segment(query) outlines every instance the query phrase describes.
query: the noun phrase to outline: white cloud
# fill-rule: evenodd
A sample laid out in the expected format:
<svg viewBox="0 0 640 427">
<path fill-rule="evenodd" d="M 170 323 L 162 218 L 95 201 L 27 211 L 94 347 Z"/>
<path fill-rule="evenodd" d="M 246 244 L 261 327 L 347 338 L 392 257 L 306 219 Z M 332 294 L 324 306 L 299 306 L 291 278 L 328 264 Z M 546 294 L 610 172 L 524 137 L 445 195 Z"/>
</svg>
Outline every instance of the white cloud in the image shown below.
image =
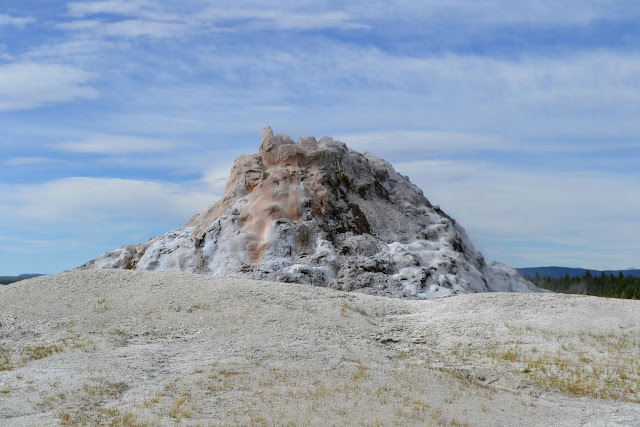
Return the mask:
<svg viewBox="0 0 640 427">
<path fill-rule="evenodd" d="M 187 23 L 175 22 L 163 22 L 139 20 L 130 19 L 107 24 L 103 24 L 102 30 L 105 35 L 114 36 L 136 37 L 140 36 L 167 37 L 174 35 L 182 35 L 191 28 Z"/>
<path fill-rule="evenodd" d="M 598 19 L 626 18 L 638 15 L 638 9 L 633 1 L 573 0 L 565 0 L 561 2 L 550 0 L 539 0 L 535 2 L 527 0 L 463 0 L 431 1 L 399 0 L 392 2 L 384 0 L 351 0 L 347 2 L 319 2 L 315 0 L 282 0 L 278 2 L 259 0 L 216 0 L 216 9 L 229 15 L 241 16 L 272 15 L 279 14 L 320 15 L 333 6 L 357 19 L 396 19 L 406 22 L 413 19 L 428 20 L 459 19 L 475 23 L 481 22 L 492 23 L 536 22 L 549 23 L 588 23 Z M 82 17 L 99 13 L 132 16 L 159 10 L 168 6 L 171 2 L 130 0 L 109 0 L 72 2 L 67 4 L 70 16 Z M 171 6 L 176 7 L 175 1 Z"/>
<path fill-rule="evenodd" d="M 43 114 L 37 130 L 27 124 L 35 118 L 26 114 L 7 124 L 5 139 L 35 146 L 35 133 L 44 143 L 63 141 L 53 147 L 65 153 L 92 153 L 106 156 L 91 158 L 96 167 L 147 168 L 190 179 L 205 171 L 203 178 L 181 183 L 175 192 L 220 194 L 230 167 L 212 168 L 208 154 L 219 165 L 245 150 L 248 132 L 255 133 L 256 149 L 260 128 L 269 123 L 279 132 L 320 136 L 328 134 L 361 151 L 371 151 L 389 160 L 467 155 L 469 150 L 495 150 L 494 164 L 445 160 L 396 164 L 424 188 L 426 196 L 452 214 L 482 242 L 496 242 L 499 258 L 508 253 L 507 245 L 519 245 L 512 253 L 543 260 L 543 252 L 521 243 L 539 239 L 554 245 L 570 245 L 576 258 L 586 259 L 594 246 L 591 237 L 611 254 L 616 245 L 635 255 L 628 235 L 640 234 L 633 222 L 622 217 L 622 205 L 637 219 L 639 213 L 633 197 L 638 176 L 618 177 L 611 170 L 632 169 L 635 152 L 618 160 L 594 159 L 591 152 L 616 147 L 633 151 L 640 131 L 640 54 L 624 47 L 596 49 L 584 42 L 575 53 L 523 48 L 519 56 L 425 53 L 423 49 L 394 51 L 392 47 L 413 43 L 402 37 L 425 33 L 430 24 L 453 29 L 450 36 L 464 41 L 477 34 L 479 45 L 500 48 L 501 42 L 491 38 L 506 25 L 523 23 L 523 38 L 536 22 L 560 29 L 560 43 L 574 43 L 563 38 L 562 31 L 599 20 L 637 17 L 640 10 L 634 3 L 594 0 L 540 1 L 506 0 L 429 2 L 372 0 L 345 2 L 234 0 L 173 2 L 110 0 L 69 2 L 67 17 L 49 16 L 64 33 L 49 33 L 0 50 L 2 57 L 17 64 L 0 66 L 0 110 L 17 110 L 98 97 L 90 70 L 98 71 L 105 103 L 92 103 L 81 126 L 96 135 L 69 138 L 68 123 Z M 609 170 L 610 177 L 588 173 L 577 175 L 526 170 L 527 162 L 517 162 L 524 170 L 510 170 L 506 162 L 518 155 L 517 149 L 542 161 L 545 152 L 556 151 L 553 158 L 572 152 Z M 45 164 L 46 153 L 11 149 L 12 157 L 3 164 L 17 166 Z M 363 30 L 371 26 L 371 39 L 334 37 L 336 31 L 317 35 L 303 34 L 304 30 L 327 29 Z M 65 188 L 83 198 L 88 185 L 66 177 L 45 189 L 65 195 Z M 146 192 L 143 181 L 123 180 L 114 182 L 92 181 L 96 188 L 116 187 L 128 198 L 127 187 Z M 7 203 L 41 210 L 45 216 L 50 208 L 28 203 L 3 188 L 0 207 L 7 216 Z M 115 196 L 108 194 L 117 210 L 79 205 L 78 211 L 115 218 L 123 207 Z M 152 181 L 156 202 L 172 204 L 170 187 Z M 171 140 L 109 134 L 160 135 L 192 142 L 194 150 L 183 150 Z M 252 43 L 262 30 L 274 30 L 282 44 Z M 55 205 L 44 193 L 45 185 L 21 187 L 13 183 L 17 191 L 29 191 Z M 33 19 L 0 16 L 0 25 L 28 25 Z M 214 37 L 198 37 L 204 32 L 221 32 Z M 177 38 L 146 43 L 146 38 Z M 30 140 L 13 137 L 30 131 Z M 590 196 L 603 202 L 591 207 Z M 235 155 L 220 155 L 222 147 Z M 123 223 L 113 218 L 108 227 Z M 389 35 L 393 43 L 380 42 Z M 54 208 L 73 217 L 73 212 Z"/>
<path fill-rule="evenodd" d="M 6 273 L 36 272 L 55 273 L 64 268 L 73 268 L 104 252 L 124 245 L 144 241 L 150 237 L 183 226 L 193 214 L 199 212 L 218 198 L 198 189 L 202 186 L 143 180 L 128 179 L 73 177 L 36 184 L 0 184 L 0 223 L 5 225 L 0 236 L 0 264 Z"/>
<path fill-rule="evenodd" d="M 6 25 L 23 26 L 35 22 L 35 19 L 28 17 L 15 17 L 5 14 L 0 14 L 0 26 Z"/>
<path fill-rule="evenodd" d="M 181 22 L 162 22 L 138 19 L 128 19 L 112 22 L 106 22 L 98 20 L 79 20 L 56 24 L 56 28 L 72 31 L 85 31 L 104 36 L 111 36 L 132 37 L 147 36 L 161 38 L 175 36 L 183 36 L 185 32 L 189 31 L 193 28 L 189 23 Z"/>
<path fill-rule="evenodd" d="M 0 111 L 29 109 L 51 104 L 71 102 L 83 99 L 93 99 L 98 97 L 98 91 L 88 85 L 93 75 L 78 68 L 64 65 L 29 63 L 15 63 L 0 66 L 0 104 Z"/>
<path fill-rule="evenodd" d="M 532 263 L 559 263 L 561 259 L 585 260 L 584 266 L 625 268 L 637 263 L 640 252 L 633 236 L 640 235 L 640 225 L 636 220 L 640 215 L 640 199 L 629 196 L 636 193 L 640 177 L 637 173 L 616 175 L 593 172 L 574 172 L 515 170 L 492 163 L 454 160 L 399 162 L 394 164 L 398 171 L 409 176 L 413 182 L 421 188 L 429 200 L 457 219 L 469 232 L 473 241 L 489 257 L 498 259 L 511 265 L 522 266 L 522 260 Z M 538 247 L 527 247 L 535 242 Z"/>
<path fill-rule="evenodd" d="M 102 57 L 107 50 L 115 48 L 123 49 L 126 47 L 111 41 L 80 38 L 76 39 L 66 40 L 58 43 L 44 44 L 36 46 L 24 53 L 21 57 L 31 61 L 44 59 L 55 61 L 66 61 L 78 59 L 84 63 L 88 63 L 97 57 Z"/>
<path fill-rule="evenodd" d="M 564 0 L 560 2 L 552 0 L 485 0 L 481 1 L 473 0 L 424 1 L 406 0 L 399 0 L 392 2 L 380 0 L 352 1 L 344 4 L 344 8 L 350 13 L 373 19 L 401 19 L 406 22 L 413 20 L 442 21 L 455 19 L 472 25 L 503 23 L 515 23 L 586 24 L 599 19 L 626 18 L 639 15 L 637 5 L 632 1 L 621 1 L 615 2 L 599 0 Z M 313 0 L 295 2 L 298 5 L 314 5 Z"/>
<path fill-rule="evenodd" d="M 10 239 L 0 239 L 0 243 L 3 240 L 7 240 L 8 243 L 0 244 L 0 251 L 20 254 L 41 253 L 45 251 L 54 252 L 58 252 L 64 247 L 66 251 L 72 248 L 82 247 L 83 242 L 71 239 L 53 239 L 49 240 L 27 239 L 21 240 L 17 243 L 14 239 Z"/>
<path fill-rule="evenodd" d="M 73 177 L 37 184 L 26 185 L 0 186 L 0 197 L 3 201 L 0 211 L 0 218 L 4 224 L 22 224 L 35 222 L 41 224 L 88 224 L 94 227 L 108 227 L 113 223 L 139 221 L 154 221 L 166 224 L 174 222 L 187 221 L 191 215 L 202 210 L 214 201 L 215 197 L 193 188 L 173 183 L 143 180 L 108 178 Z"/>
<path fill-rule="evenodd" d="M 233 163 L 231 161 L 230 163 L 221 165 L 211 169 L 207 170 L 202 177 L 201 181 L 206 184 L 207 188 L 213 193 L 222 195 L 224 193 Z"/>
<path fill-rule="evenodd" d="M 313 13 L 299 13 L 279 11 L 267 8 L 261 10 L 237 9 L 207 9 L 198 14 L 199 18 L 205 21 L 217 23 L 222 21 L 224 29 L 247 30 L 260 30 L 264 29 L 279 30 L 294 30 L 301 31 L 333 28 L 338 29 L 370 29 L 369 25 L 358 22 L 346 13 L 342 11 L 325 11 Z"/>
<path fill-rule="evenodd" d="M 465 0 L 429 1 L 399 0 L 392 2 L 385 0 L 352 0 L 345 2 L 319 2 L 315 0 L 282 0 L 276 3 L 264 0 L 217 0 L 214 5 L 218 10 L 245 11 L 255 11 L 278 14 L 294 13 L 304 15 L 320 14 L 333 7 L 345 12 L 355 22 L 379 21 L 394 22 L 397 26 L 414 25 L 417 20 L 427 25 L 446 22 L 453 23 L 457 31 L 465 31 L 463 25 L 471 26 L 520 23 L 571 24 L 583 25 L 598 20 L 636 17 L 639 12 L 635 1 L 577 0 L 564 0 L 560 2 L 552 0 L 540 0 L 533 2 L 529 0 Z"/>
<path fill-rule="evenodd" d="M 111 14 L 129 16 L 136 16 L 144 12 L 147 8 L 155 6 L 153 2 L 146 1 L 124 0 L 109 0 L 105 1 L 75 2 L 66 3 L 69 15 L 76 17 L 83 17 L 96 14 Z"/>
<path fill-rule="evenodd" d="M 164 13 L 160 3 L 148 1 L 133 1 L 107 0 L 92 2 L 72 2 L 67 4 L 69 15 L 77 19 L 55 24 L 55 28 L 77 33 L 86 33 L 106 37 L 135 37 L 146 36 L 156 38 L 177 37 L 183 37 L 185 34 L 200 28 L 201 24 L 195 17 L 188 14 L 172 13 Z M 109 19 L 103 19 L 100 15 L 111 15 Z"/>
<path fill-rule="evenodd" d="M 460 215 L 469 215 L 468 223 L 481 223 L 484 230 L 491 233 L 517 233 L 558 236 L 561 231 L 575 230 L 591 220 L 605 217 L 619 220 L 636 215 L 640 216 L 640 200 L 625 196 L 634 192 L 636 175 L 615 175 L 592 172 L 516 171 L 491 163 L 455 160 L 420 160 L 411 162 L 398 162 L 394 164 L 401 173 L 406 174 L 423 189 L 426 195 L 445 210 L 449 209 Z"/>
<path fill-rule="evenodd" d="M 176 69 L 186 70 L 187 75 L 208 74 L 208 81 L 200 83 L 177 74 L 169 78 L 174 83 L 141 88 L 132 101 L 136 108 L 126 114 L 137 115 L 154 107 L 148 100 L 164 99 L 176 116 L 193 128 L 204 127 L 224 130 L 239 122 L 239 129 L 253 123 L 267 123 L 286 131 L 302 122 L 307 130 L 335 134 L 366 129 L 427 129 L 486 135 L 499 134 L 511 140 L 523 141 L 532 136 L 548 140 L 575 136 L 616 138 L 637 135 L 640 129 L 635 113 L 640 106 L 640 54 L 596 51 L 553 57 L 492 58 L 473 55 L 450 54 L 416 57 L 390 53 L 370 48 L 357 48 L 331 42 L 318 42 L 308 46 L 285 49 L 271 48 L 260 50 L 241 48 L 230 51 L 220 48 L 195 47 L 180 58 L 174 58 Z M 290 106 L 290 111 L 257 111 L 253 106 Z M 563 143 L 565 149 L 573 143 Z"/>
<path fill-rule="evenodd" d="M 60 160 L 56 159 L 43 157 L 18 157 L 14 158 L 6 159 L 2 164 L 9 166 L 36 166 L 45 164 L 58 162 Z"/>
<path fill-rule="evenodd" d="M 370 28 L 366 25 L 355 22 L 345 11 L 324 11 L 314 10 L 310 12 L 298 12 L 273 8 L 272 5 L 258 9 L 248 7 L 242 8 L 208 8 L 190 13 L 170 13 L 162 12 L 161 4 L 148 1 L 133 1 L 110 0 L 106 1 L 84 2 L 73 2 L 67 4 L 69 15 L 78 18 L 83 18 L 100 14 L 152 19 L 158 21 L 177 21 L 206 22 L 211 23 L 223 21 L 230 21 L 234 22 L 244 29 L 270 29 L 303 30 L 326 28 L 340 28 L 345 29 Z"/>
<path fill-rule="evenodd" d="M 225 32 L 234 31 L 280 30 L 302 31 L 324 29 L 368 29 L 368 25 L 356 21 L 343 11 L 329 11 L 295 12 L 275 10 L 270 6 L 261 9 L 211 8 L 185 13 L 166 11 L 162 4 L 146 1 L 136 1 L 128 2 L 117 0 L 91 2 L 73 2 L 67 4 L 69 15 L 78 19 L 55 24 L 57 28 L 74 32 L 87 32 L 103 36 L 111 36 L 130 37 L 147 36 L 159 38 L 172 37 L 182 37 L 187 33 L 201 31 Z M 98 15 L 112 15 L 110 20 L 98 19 Z"/>
<path fill-rule="evenodd" d="M 351 148 L 361 152 L 368 151 L 388 160 L 408 156 L 412 158 L 428 156 L 445 155 L 469 151 L 479 151 L 515 148 L 515 144 L 498 135 L 493 135 L 443 131 L 423 131 L 389 130 L 334 135 L 334 139 L 344 142 Z"/>
<path fill-rule="evenodd" d="M 322 29 L 359 30 L 376 28 L 380 22 L 390 22 L 395 25 L 385 27 L 385 31 L 402 32 L 404 27 L 418 24 L 426 26 L 439 25 L 444 21 L 462 31 L 475 29 L 479 27 L 490 28 L 495 25 L 521 23 L 539 23 L 555 25 L 586 25 L 597 20 L 618 19 L 629 19 L 638 15 L 637 8 L 630 2 L 604 2 L 600 0 L 569 0 L 561 2 L 542 0 L 537 2 L 493 0 L 479 2 L 474 0 L 455 0 L 444 2 L 418 2 L 407 0 L 390 3 L 383 1 L 352 1 L 335 5 L 307 0 L 274 3 L 254 0 L 216 1 L 214 7 L 198 8 L 197 3 L 176 3 L 157 1 L 145 1 L 106 0 L 102 1 L 81 1 L 67 3 L 68 15 L 79 20 L 59 24 L 59 28 L 75 31 L 82 30 L 105 36 L 135 37 L 139 36 L 162 37 L 182 37 L 186 32 L 205 31 L 244 31 L 277 30 L 301 31 Z M 85 20 L 89 17 L 103 18 L 105 14 L 110 20 Z"/>
<path fill-rule="evenodd" d="M 160 139 L 121 135 L 96 134 L 79 141 L 70 141 L 53 144 L 52 147 L 61 151 L 76 153 L 101 154 L 111 154 L 115 155 L 126 154 L 134 154 L 160 152 L 170 151 L 178 148 L 180 145 L 174 142 Z"/>
</svg>

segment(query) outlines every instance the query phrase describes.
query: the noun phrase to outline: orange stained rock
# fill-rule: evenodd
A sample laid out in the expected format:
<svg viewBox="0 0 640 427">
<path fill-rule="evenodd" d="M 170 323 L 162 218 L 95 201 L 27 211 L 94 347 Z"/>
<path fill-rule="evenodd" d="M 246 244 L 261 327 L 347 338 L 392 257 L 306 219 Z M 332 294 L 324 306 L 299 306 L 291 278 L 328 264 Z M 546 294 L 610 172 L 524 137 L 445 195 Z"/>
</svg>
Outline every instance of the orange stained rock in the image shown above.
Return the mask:
<svg viewBox="0 0 640 427">
<path fill-rule="evenodd" d="M 284 142 L 278 141 L 269 128 L 264 129 L 258 154 L 241 156 L 234 162 L 223 198 L 219 203 L 191 219 L 187 225 L 195 228 L 192 235 L 200 239 L 210 224 L 224 215 L 233 215 L 237 216 L 234 226 L 237 233 L 244 236 L 234 244 L 244 245 L 247 257 L 251 263 L 257 262 L 266 248 L 271 230 L 276 220 L 285 218 L 297 224 L 308 209 L 312 215 L 324 215 L 328 200 L 329 193 L 323 184 L 323 175 L 319 169 L 319 159 L 318 144 L 315 138 L 300 139 L 297 145 L 289 140 Z M 237 203 L 240 198 L 244 203 Z M 291 248 L 297 252 L 299 248 Z"/>
</svg>

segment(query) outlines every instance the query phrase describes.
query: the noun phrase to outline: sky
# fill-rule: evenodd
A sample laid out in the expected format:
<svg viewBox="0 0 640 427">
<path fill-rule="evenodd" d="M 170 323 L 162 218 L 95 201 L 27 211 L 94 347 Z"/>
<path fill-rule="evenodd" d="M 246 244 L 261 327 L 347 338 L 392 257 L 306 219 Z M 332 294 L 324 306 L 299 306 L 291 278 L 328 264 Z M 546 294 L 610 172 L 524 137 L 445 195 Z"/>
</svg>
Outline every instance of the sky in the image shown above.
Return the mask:
<svg viewBox="0 0 640 427">
<path fill-rule="evenodd" d="M 461 223 L 484 257 L 518 267 L 557 265 L 598 269 L 640 268 L 640 25 L 640 3 L 636 0 L 492 0 L 306 1 L 102 0 L 98 1 L 0 0 L 0 275 L 55 273 L 76 267 L 108 250 L 143 241 L 185 224 L 189 217 L 220 198 L 234 157 L 256 152 L 264 125 L 289 136 L 332 136 L 359 152 L 369 151 L 387 160 L 423 190 L 427 198 Z"/>
</svg>

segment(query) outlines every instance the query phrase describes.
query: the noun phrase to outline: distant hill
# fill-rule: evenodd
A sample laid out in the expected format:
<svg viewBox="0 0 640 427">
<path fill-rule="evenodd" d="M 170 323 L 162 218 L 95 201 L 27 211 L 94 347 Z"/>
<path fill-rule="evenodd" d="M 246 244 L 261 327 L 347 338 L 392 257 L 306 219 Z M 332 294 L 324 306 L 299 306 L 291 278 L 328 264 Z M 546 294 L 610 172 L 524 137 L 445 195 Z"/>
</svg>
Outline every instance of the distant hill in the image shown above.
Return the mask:
<svg viewBox="0 0 640 427">
<path fill-rule="evenodd" d="M 602 270 L 575 268 L 552 266 L 550 267 L 540 267 L 520 268 L 516 268 L 519 274 L 523 276 L 527 274 L 533 278 L 537 272 L 540 276 L 552 278 L 562 278 L 567 274 L 571 277 L 581 277 L 589 270 L 593 276 L 599 275 L 603 272 Z M 604 270 L 605 275 L 613 274 L 616 277 L 620 272 L 626 276 L 640 277 L 640 269 L 628 269 L 626 270 Z"/>
<path fill-rule="evenodd" d="M 0 276 L 0 285 L 5 285 L 27 279 L 40 276 L 44 276 L 46 274 L 22 274 L 18 276 Z"/>
</svg>

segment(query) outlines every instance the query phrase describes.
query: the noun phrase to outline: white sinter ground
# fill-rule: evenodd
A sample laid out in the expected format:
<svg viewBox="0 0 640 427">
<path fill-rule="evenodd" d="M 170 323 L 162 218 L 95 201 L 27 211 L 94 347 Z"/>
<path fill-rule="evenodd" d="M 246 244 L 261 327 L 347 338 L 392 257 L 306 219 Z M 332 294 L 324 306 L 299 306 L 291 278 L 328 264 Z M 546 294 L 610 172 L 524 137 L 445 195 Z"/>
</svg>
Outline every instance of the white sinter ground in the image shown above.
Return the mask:
<svg viewBox="0 0 640 427">
<path fill-rule="evenodd" d="M 633 301 L 539 293 L 477 293 L 442 299 L 416 300 L 384 298 L 317 287 L 197 274 L 146 271 L 86 270 L 36 278 L 0 287 L 0 426 L 89 425 L 401 425 L 540 426 L 640 426 L 640 303 Z"/>
</svg>

